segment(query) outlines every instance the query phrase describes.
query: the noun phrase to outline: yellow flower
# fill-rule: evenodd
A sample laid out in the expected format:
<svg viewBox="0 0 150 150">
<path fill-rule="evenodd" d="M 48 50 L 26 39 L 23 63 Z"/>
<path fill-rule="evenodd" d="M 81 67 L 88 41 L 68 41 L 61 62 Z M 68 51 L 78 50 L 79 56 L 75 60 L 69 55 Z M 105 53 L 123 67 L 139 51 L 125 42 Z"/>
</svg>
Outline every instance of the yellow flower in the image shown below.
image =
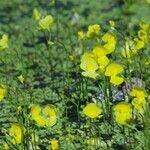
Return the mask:
<svg viewBox="0 0 150 150">
<path fill-rule="evenodd" d="M 95 79 L 98 75 L 96 72 L 97 68 L 98 70 L 98 65 L 96 61 L 94 61 L 96 60 L 92 58 L 93 55 L 89 53 L 85 53 L 81 58 L 81 62 L 80 67 L 83 71 L 84 69 L 84 72 L 82 72 L 82 75 L 87 77 L 94 78 Z"/>
<path fill-rule="evenodd" d="M 147 43 L 148 39 L 148 35 L 146 31 L 142 29 L 138 31 L 138 38 L 144 42 L 145 43 Z"/>
<path fill-rule="evenodd" d="M 138 110 L 142 110 L 146 105 L 146 101 L 145 98 L 134 98 L 132 101 L 132 105 Z"/>
<path fill-rule="evenodd" d="M 12 138 L 12 143 L 14 144 L 18 144 L 22 143 L 23 139 L 23 134 L 24 130 L 23 132 L 24 129 L 18 124 L 12 124 L 11 128 L 9 130 L 9 134 Z"/>
<path fill-rule="evenodd" d="M 144 48 L 145 44 L 145 42 L 137 38 L 134 39 L 135 44 L 135 48 L 138 50 Z"/>
<path fill-rule="evenodd" d="M 20 82 L 23 83 L 24 82 L 24 78 L 22 74 L 21 75 L 17 77 Z"/>
<path fill-rule="evenodd" d="M 147 0 L 147 3 L 150 4 L 150 0 Z"/>
<path fill-rule="evenodd" d="M 116 63 L 112 63 L 108 65 L 105 72 L 105 76 L 115 76 L 121 73 L 122 71 L 123 73 L 123 66 L 120 64 Z"/>
<path fill-rule="evenodd" d="M 4 34 L 0 40 L 0 50 L 2 50 L 8 48 L 8 41 L 9 43 L 8 35 Z"/>
<path fill-rule="evenodd" d="M 2 101 L 5 96 L 7 92 L 7 88 L 4 84 L 0 84 L 0 101 Z"/>
<path fill-rule="evenodd" d="M 39 126 L 52 126 L 56 124 L 57 120 L 57 114 L 55 106 L 50 104 L 48 104 L 43 108 L 42 108 L 38 105 L 33 105 L 31 109 L 31 113 L 33 120 L 35 120 Z"/>
<path fill-rule="evenodd" d="M 110 27 L 114 28 L 115 26 L 115 22 L 112 20 L 110 20 L 109 23 Z"/>
<path fill-rule="evenodd" d="M 33 11 L 32 16 L 35 20 L 39 20 L 41 15 L 40 14 L 37 8 L 34 8 Z"/>
<path fill-rule="evenodd" d="M 118 85 L 119 85 L 124 82 L 124 78 L 118 75 L 114 76 L 111 76 L 110 82 L 113 84 Z"/>
<path fill-rule="evenodd" d="M 107 50 L 107 54 L 108 54 L 112 53 L 115 49 L 117 41 L 116 38 L 117 37 L 113 34 L 115 33 L 109 32 L 108 32 L 104 34 L 102 38 L 102 40 L 105 42 L 104 46 Z"/>
<path fill-rule="evenodd" d="M 140 87 L 135 87 L 131 90 L 130 95 L 134 97 L 142 99 L 140 98 L 146 98 L 148 95 L 144 88 Z"/>
<path fill-rule="evenodd" d="M 149 27 L 149 24 L 145 21 L 141 21 L 139 24 L 140 28 L 145 31 L 148 31 Z"/>
<path fill-rule="evenodd" d="M 39 20 L 39 25 L 40 29 L 46 30 L 45 29 L 49 30 L 49 29 L 52 25 L 54 20 L 52 16 L 50 15 L 49 15 L 44 18 Z"/>
<path fill-rule="evenodd" d="M 96 24 L 92 25 L 91 24 L 88 28 L 87 35 L 88 38 L 91 38 L 95 36 L 99 35 L 101 29 L 100 25 Z"/>
<path fill-rule="evenodd" d="M 9 145 L 6 143 L 2 145 L 2 150 L 10 150 Z"/>
<path fill-rule="evenodd" d="M 51 149 L 54 150 L 58 150 L 59 148 L 58 140 L 57 139 L 53 139 L 50 141 L 51 147 Z"/>
<path fill-rule="evenodd" d="M 107 49 L 102 46 L 98 46 L 94 48 L 92 52 L 93 52 L 95 58 L 97 59 L 101 57 L 106 56 L 107 52 Z"/>
<path fill-rule="evenodd" d="M 85 38 L 85 33 L 83 31 L 79 31 L 78 34 L 78 38 L 82 40 L 83 39 Z"/>
<path fill-rule="evenodd" d="M 118 122 L 120 124 L 124 125 L 129 123 L 131 121 L 132 117 L 132 108 L 131 104 L 130 104 L 126 102 L 122 102 L 118 103 L 118 104 L 114 106 L 113 111 L 114 109 L 114 117 L 117 123 Z"/>
<path fill-rule="evenodd" d="M 50 104 L 47 104 L 43 110 L 44 111 L 42 111 L 45 117 L 47 127 L 48 126 L 52 126 L 56 124 L 57 120 L 57 112 L 55 106 Z"/>
<path fill-rule="evenodd" d="M 104 56 L 99 58 L 98 58 L 97 62 L 99 66 L 99 69 L 103 72 L 106 67 L 109 63 L 111 61 L 106 57 L 108 56 Z"/>
<path fill-rule="evenodd" d="M 102 117 L 101 112 L 102 114 L 102 109 L 99 107 L 94 103 L 89 103 L 89 105 L 88 103 L 84 109 L 83 108 L 83 113 L 87 116 L 91 118 L 95 118 Z"/>
</svg>

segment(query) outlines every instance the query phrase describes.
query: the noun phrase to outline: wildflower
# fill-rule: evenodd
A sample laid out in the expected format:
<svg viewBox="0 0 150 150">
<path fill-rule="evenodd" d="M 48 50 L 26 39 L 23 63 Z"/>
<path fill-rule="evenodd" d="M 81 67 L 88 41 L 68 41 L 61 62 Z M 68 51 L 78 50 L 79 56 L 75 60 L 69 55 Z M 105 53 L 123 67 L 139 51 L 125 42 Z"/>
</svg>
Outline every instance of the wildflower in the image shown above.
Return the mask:
<svg viewBox="0 0 150 150">
<path fill-rule="evenodd" d="M 31 115 L 34 121 L 35 120 L 39 126 L 52 126 L 56 124 L 57 118 L 57 113 L 54 105 L 48 104 L 43 108 L 42 108 L 38 105 L 33 105 L 31 109 Z"/>
<path fill-rule="evenodd" d="M 95 79 L 98 75 L 96 72 L 97 68 L 98 70 L 98 65 L 96 61 L 93 57 L 93 54 L 91 53 L 86 53 L 82 56 L 81 61 L 80 68 L 85 71 L 81 73 L 83 74 L 82 75 L 87 77 L 94 78 Z"/>
<path fill-rule="evenodd" d="M 58 150 L 59 146 L 58 141 L 57 139 L 53 139 L 50 141 L 51 147 L 51 149 L 54 150 Z"/>
<path fill-rule="evenodd" d="M 33 11 L 32 16 L 35 20 L 39 20 L 41 15 L 40 14 L 37 8 L 34 8 Z"/>
<path fill-rule="evenodd" d="M 23 131 L 24 129 L 18 124 L 12 124 L 11 128 L 9 130 L 9 134 L 12 138 L 12 143 L 14 144 L 18 144 L 22 143 L 23 139 Z"/>
<path fill-rule="evenodd" d="M 110 20 L 109 23 L 110 27 L 114 28 L 115 26 L 115 22 L 112 20 Z"/>
<path fill-rule="evenodd" d="M 8 35 L 5 34 L 1 36 L 3 37 L 0 39 L 0 50 L 2 50 L 8 48 L 8 41 L 9 43 Z"/>
<path fill-rule="evenodd" d="M 131 121 L 132 117 L 132 105 L 126 102 L 122 102 L 118 103 L 118 104 L 114 106 L 113 111 L 114 109 L 114 117 L 117 123 L 118 122 L 120 124 L 125 125 L 129 123 Z"/>
<path fill-rule="evenodd" d="M 89 103 L 89 105 L 88 103 L 84 109 L 83 108 L 83 113 L 87 116 L 91 118 L 95 118 L 102 117 L 101 112 L 102 114 L 102 109 L 99 107 L 94 103 Z"/>
<path fill-rule="evenodd" d="M 135 44 L 135 48 L 138 50 L 144 48 L 145 44 L 145 42 L 137 38 L 134 39 Z"/>
<path fill-rule="evenodd" d="M 2 149 L 5 150 L 10 150 L 9 145 L 6 143 L 2 145 Z"/>
<path fill-rule="evenodd" d="M 2 101 L 5 96 L 7 92 L 7 89 L 5 85 L 4 84 L 0 84 L 0 101 Z"/>
<path fill-rule="evenodd" d="M 54 21 L 53 17 L 50 15 L 49 15 L 44 18 L 39 20 L 39 25 L 40 29 L 46 30 L 45 29 L 49 30 L 49 29 L 52 25 Z"/>
<path fill-rule="evenodd" d="M 116 63 L 112 63 L 108 65 L 105 72 L 105 76 L 115 76 L 121 73 L 122 71 L 123 73 L 123 66 L 120 64 Z"/>
<path fill-rule="evenodd" d="M 87 35 L 88 38 L 91 38 L 95 36 L 99 35 L 101 29 L 100 25 L 96 24 L 92 25 L 91 24 L 88 28 Z"/>
<path fill-rule="evenodd" d="M 85 38 L 85 33 L 83 31 L 79 31 L 78 34 L 78 38 L 81 40 Z"/>
<path fill-rule="evenodd" d="M 131 90 L 130 95 L 137 98 L 146 98 L 148 95 L 144 88 L 140 87 L 135 87 Z"/>
<path fill-rule="evenodd" d="M 19 81 L 23 84 L 24 80 L 24 78 L 22 74 L 21 75 L 17 77 Z"/>
<path fill-rule="evenodd" d="M 111 76 L 110 81 L 112 83 L 116 85 L 119 85 L 124 82 L 124 78 L 119 75 L 114 75 L 116 76 Z"/>
<path fill-rule="evenodd" d="M 107 56 L 103 56 L 103 57 L 98 58 L 97 62 L 99 66 L 99 69 L 103 72 L 106 67 L 109 63 L 110 61 Z"/>
<path fill-rule="evenodd" d="M 117 40 L 116 39 L 116 35 L 115 37 L 114 33 L 110 32 L 108 32 L 104 34 L 102 38 L 102 41 L 105 42 L 104 46 L 107 50 L 107 54 L 108 54 L 112 53 L 115 49 Z"/>
<path fill-rule="evenodd" d="M 140 28 L 145 31 L 148 31 L 149 27 L 149 24 L 145 21 L 141 21 L 139 24 Z"/>
<path fill-rule="evenodd" d="M 50 104 L 47 104 L 43 110 L 43 112 L 42 110 L 44 117 L 45 115 L 46 125 L 48 126 L 52 126 L 56 124 L 57 120 L 57 112 L 55 106 Z"/>
<path fill-rule="evenodd" d="M 39 126 L 45 126 L 46 124 L 46 120 L 45 122 L 44 116 L 43 118 L 40 114 L 41 110 L 41 107 L 38 105 L 33 105 L 31 109 L 31 115 L 34 121 L 35 120 Z"/>
<path fill-rule="evenodd" d="M 142 29 L 138 31 L 138 38 L 144 42 L 145 43 L 147 43 L 148 39 L 148 35 L 146 31 Z"/>
<path fill-rule="evenodd" d="M 147 0 L 147 3 L 150 4 L 150 0 Z"/>
<path fill-rule="evenodd" d="M 145 98 L 134 98 L 132 101 L 132 105 L 138 110 L 142 110 L 146 105 L 146 101 Z"/>
</svg>

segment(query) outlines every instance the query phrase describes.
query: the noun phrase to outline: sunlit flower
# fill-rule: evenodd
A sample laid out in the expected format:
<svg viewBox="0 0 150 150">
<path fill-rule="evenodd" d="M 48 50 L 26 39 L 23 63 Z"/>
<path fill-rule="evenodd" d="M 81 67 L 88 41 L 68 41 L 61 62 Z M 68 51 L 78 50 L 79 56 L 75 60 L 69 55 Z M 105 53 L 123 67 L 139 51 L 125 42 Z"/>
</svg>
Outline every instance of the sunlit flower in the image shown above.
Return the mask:
<svg viewBox="0 0 150 150">
<path fill-rule="evenodd" d="M 130 95 L 134 97 L 142 99 L 140 98 L 146 98 L 148 95 L 144 88 L 140 87 L 135 87 L 131 90 Z"/>
<path fill-rule="evenodd" d="M 49 29 L 52 25 L 54 21 L 53 17 L 50 15 L 49 15 L 44 18 L 39 20 L 39 25 L 40 29 L 46 30 L 45 29 L 49 30 Z"/>
<path fill-rule="evenodd" d="M 18 144 L 22 143 L 23 139 L 23 135 L 24 131 L 23 127 L 18 124 L 12 124 L 11 128 L 9 130 L 9 134 L 12 138 L 12 143 L 14 144 Z"/>
<path fill-rule="evenodd" d="M 3 37 L 0 39 L 0 50 L 2 50 L 8 48 L 8 41 L 9 43 L 8 35 L 5 34 L 1 36 Z"/>
<path fill-rule="evenodd" d="M 146 102 L 145 98 L 134 98 L 132 101 L 132 105 L 138 110 L 142 110 L 146 105 L 147 102 Z"/>
<path fill-rule="evenodd" d="M 110 63 L 107 67 L 105 72 L 105 76 L 115 76 L 123 72 L 123 70 L 124 70 L 122 65 L 117 63 Z"/>
<path fill-rule="evenodd" d="M 110 81 L 112 84 L 119 85 L 124 82 L 124 78 L 123 77 L 119 75 L 114 75 L 116 76 L 111 76 Z"/>
<path fill-rule="evenodd" d="M 83 39 L 84 39 L 86 35 L 85 34 L 83 31 L 79 31 L 78 34 L 78 38 L 82 40 Z"/>
<path fill-rule="evenodd" d="M 139 24 L 140 28 L 145 31 L 148 31 L 149 27 L 149 24 L 145 21 L 141 21 Z"/>
<path fill-rule="evenodd" d="M 148 39 L 148 35 L 146 31 L 142 29 L 138 31 L 138 38 L 144 42 L 147 43 Z"/>
<path fill-rule="evenodd" d="M 95 59 L 91 57 L 93 57 L 94 56 L 90 53 L 85 53 L 81 58 L 81 62 L 80 67 L 83 71 L 84 69 L 84 72 L 82 72 L 82 75 L 87 77 L 94 78 L 95 79 L 98 75 L 96 72 L 97 68 L 98 70 L 98 65 Z"/>
<path fill-rule="evenodd" d="M 145 42 L 137 38 L 134 39 L 135 44 L 135 48 L 138 50 L 144 48 L 145 44 Z"/>
<path fill-rule="evenodd" d="M 57 120 L 57 114 L 55 106 L 50 104 L 48 104 L 43 108 L 38 105 L 33 105 L 31 109 L 31 113 L 33 120 L 35 120 L 39 126 L 52 126 L 56 124 Z"/>
<path fill-rule="evenodd" d="M 104 46 L 107 50 L 107 54 L 108 54 L 112 53 L 115 49 L 117 41 L 116 38 L 115 34 L 111 32 L 108 32 L 104 34 L 102 38 L 103 42 L 105 42 Z"/>
<path fill-rule="evenodd" d="M 99 66 L 99 69 L 103 72 L 106 67 L 109 63 L 110 61 L 107 56 L 103 56 L 103 57 L 98 58 L 97 62 Z"/>
<path fill-rule="evenodd" d="M 57 139 L 53 139 L 50 141 L 51 147 L 51 149 L 54 150 L 58 150 L 59 148 L 58 140 Z"/>
<path fill-rule="evenodd" d="M 40 14 L 37 8 L 34 8 L 33 11 L 32 16 L 35 20 L 39 20 L 41 15 Z"/>
<path fill-rule="evenodd" d="M 6 85 L 2 84 L 0 84 L 0 101 L 2 101 L 5 96 L 7 92 L 7 88 Z"/>
<path fill-rule="evenodd" d="M 91 118 L 97 118 L 100 117 L 98 118 L 102 117 L 101 112 L 102 114 L 102 109 L 99 107 L 94 103 L 89 103 L 89 105 L 88 103 L 84 109 L 83 108 L 83 113 L 87 116 Z"/>
<path fill-rule="evenodd" d="M 88 28 L 87 35 L 87 37 L 91 38 L 95 36 L 99 35 L 101 29 L 100 25 L 96 24 L 92 25 L 91 24 Z"/>
<path fill-rule="evenodd" d="M 131 121 L 132 117 L 132 105 L 126 102 L 122 102 L 118 103 L 118 104 L 114 106 L 113 111 L 114 109 L 114 117 L 117 123 L 118 122 L 120 124 L 125 125 L 129 123 Z"/>
<path fill-rule="evenodd" d="M 147 0 L 147 3 L 150 4 L 150 0 Z"/>
</svg>

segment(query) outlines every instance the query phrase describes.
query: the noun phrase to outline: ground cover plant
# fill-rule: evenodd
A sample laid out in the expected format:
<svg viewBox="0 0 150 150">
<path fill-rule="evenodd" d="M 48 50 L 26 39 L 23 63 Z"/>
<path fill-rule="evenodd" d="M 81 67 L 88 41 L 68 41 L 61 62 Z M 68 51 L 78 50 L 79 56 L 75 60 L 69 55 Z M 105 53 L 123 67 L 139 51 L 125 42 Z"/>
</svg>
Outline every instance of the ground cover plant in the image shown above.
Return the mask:
<svg viewBox="0 0 150 150">
<path fill-rule="evenodd" d="M 45 0 L 41 1 L 29 0 L 9 0 L 4 1 L 0 1 L 0 108 L 0 150 L 150 150 L 150 99 L 149 95 L 150 89 L 150 16 L 150 0 L 53 0 Z"/>
</svg>

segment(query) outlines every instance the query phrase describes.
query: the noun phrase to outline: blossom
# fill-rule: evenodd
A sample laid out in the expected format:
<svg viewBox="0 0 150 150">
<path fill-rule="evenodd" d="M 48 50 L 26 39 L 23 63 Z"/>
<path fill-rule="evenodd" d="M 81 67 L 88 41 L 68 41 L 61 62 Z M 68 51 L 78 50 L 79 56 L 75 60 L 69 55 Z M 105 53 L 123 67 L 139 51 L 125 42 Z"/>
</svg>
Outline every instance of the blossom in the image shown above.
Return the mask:
<svg viewBox="0 0 150 150">
<path fill-rule="evenodd" d="M 11 128 L 9 130 L 9 134 L 12 138 L 12 143 L 15 144 L 19 144 L 23 141 L 23 137 L 24 129 L 22 128 L 23 127 L 18 124 L 12 124 Z"/>
<path fill-rule="evenodd" d="M 78 34 L 78 38 L 82 40 L 83 39 L 85 38 L 85 33 L 83 31 L 79 31 Z"/>
<path fill-rule="evenodd" d="M 145 44 L 145 42 L 137 38 L 134 38 L 135 46 L 136 49 L 138 50 L 144 48 Z"/>
<path fill-rule="evenodd" d="M 33 11 L 32 16 L 35 20 L 39 20 L 41 15 L 40 14 L 37 8 L 34 8 Z"/>
<path fill-rule="evenodd" d="M 145 31 L 148 31 L 149 29 L 149 24 L 145 21 L 141 21 L 139 24 L 140 28 Z"/>
<path fill-rule="evenodd" d="M 98 65 L 96 61 L 93 57 L 93 54 L 91 53 L 85 53 L 81 58 L 81 62 L 80 67 L 83 71 L 84 69 L 84 72 L 82 72 L 82 75 L 87 77 L 94 78 L 95 79 L 98 75 L 96 72 L 97 68 L 98 70 Z"/>
<path fill-rule="evenodd" d="M 95 36 L 99 35 L 101 29 L 100 25 L 96 24 L 92 25 L 89 25 L 87 33 L 87 37 L 90 38 L 94 37 Z"/>
<path fill-rule="evenodd" d="M 112 83 L 116 85 L 120 85 L 123 81 L 124 83 L 124 78 L 123 77 L 119 75 L 114 75 L 116 76 L 111 76 L 110 81 Z"/>
<path fill-rule="evenodd" d="M 53 139 L 50 141 L 51 147 L 51 149 L 54 150 L 58 150 L 59 148 L 58 140 L 57 139 Z"/>
<path fill-rule="evenodd" d="M 129 123 L 131 121 L 132 117 L 132 105 L 126 102 L 122 102 L 118 103 L 117 105 L 115 105 L 113 109 L 114 113 L 114 117 L 117 123 L 118 122 L 120 124 L 124 125 Z"/>
<path fill-rule="evenodd" d="M 144 88 L 142 87 L 135 87 L 131 90 L 130 95 L 137 98 L 146 98 L 148 95 Z"/>
<path fill-rule="evenodd" d="M 39 25 L 40 29 L 46 30 L 45 29 L 49 30 L 49 29 L 52 25 L 54 21 L 53 17 L 50 15 L 49 15 L 44 18 L 39 20 Z"/>
<path fill-rule="evenodd" d="M 102 114 L 102 109 L 99 107 L 94 103 L 90 103 L 86 105 L 83 110 L 83 113 L 87 116 L 91 118 L 93 118 L 102 117 L 101 112 Z"/>
<path fill-rule="evenodd" d="M 148 39 L 148 36 L 147 31 L 146 31 L 142 29 L 138 31 L 138 38 L 144 42 L 145 43 L 147 43 Z"/>
<path fill-rule="evenodd" d="M 114 62 L 115 63 L 110 63 L 107 67 L 105 72 L 105 76 L 115 76 L 121 73 L 122 71 L 123 73 L 123 69 L 124 70 L 122 65 Z"/>
<path fill-rule="evenodd" d="M 116 38 L 115 34 L 111 32 L 108 32 L 104 34 L 102 38 L 102 41 L 105 42 L 104 46 L 107 50 L 107 54 L 108 54 L 112 53 L 115 49 L 117 41 Z"/>
<path fill-rule="evenodd" d="M 0 50 L 2 50 L 8 48 L 8 41 L 9 43 L 8 35 L 5 34 L 1 36 L 3 37 L 0 39 Z"/>
<path fill-rule="evenodd" d="M 38 125 L 41 126 L 52 126 L 56 124 L 57 120 L 57 114 L 55 106 L 50 104 L 48 104 L 43 108 L 38 105 L 33 105 L 31 109 L 31 115 L 33 119 L 34 120 L 35 120 Z"/>
<path fill-rule="evenodd" d="M 0 84 L 0 101 L 2 101 L 5 96 L 7 92 L 7 88 L 6 85 L 2 84 Z"/>
<path fill-rule="evenodd" d="M 146 102 L 145 98 L 134 98 L 132 101 L 132 105 L 138 110 L 142 110 L 146 105 L 147 102 Z"/>
</svg>

